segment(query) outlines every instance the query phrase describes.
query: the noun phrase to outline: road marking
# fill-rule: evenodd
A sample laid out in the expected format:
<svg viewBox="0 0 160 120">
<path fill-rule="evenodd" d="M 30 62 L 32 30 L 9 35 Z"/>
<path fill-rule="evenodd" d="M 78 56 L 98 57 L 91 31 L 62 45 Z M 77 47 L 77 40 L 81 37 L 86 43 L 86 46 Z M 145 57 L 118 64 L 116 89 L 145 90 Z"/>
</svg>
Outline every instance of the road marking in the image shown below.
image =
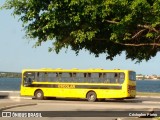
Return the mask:
<svg viewBox="0 0 160 120">
<path fill-rule="evenodd" d="M 149 103 L 156 104 L 160 104 L 160 102 L 156 101 L 142 101 L 142 103 Z"/>
</svg>

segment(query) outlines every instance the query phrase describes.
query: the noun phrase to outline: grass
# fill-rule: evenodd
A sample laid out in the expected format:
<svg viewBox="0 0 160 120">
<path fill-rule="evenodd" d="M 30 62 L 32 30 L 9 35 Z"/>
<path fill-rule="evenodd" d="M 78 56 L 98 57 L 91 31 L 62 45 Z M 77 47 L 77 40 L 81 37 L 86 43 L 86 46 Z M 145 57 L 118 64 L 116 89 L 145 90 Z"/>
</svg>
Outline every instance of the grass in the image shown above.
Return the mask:
<svg viewBox="0 0 160 120">
<path fill-rule="evenodd" d="M 144 92 L 137 92 L 136 94 L 140 96 L 160 96 L 160 93 L 156 93 Z"/>
</svg>

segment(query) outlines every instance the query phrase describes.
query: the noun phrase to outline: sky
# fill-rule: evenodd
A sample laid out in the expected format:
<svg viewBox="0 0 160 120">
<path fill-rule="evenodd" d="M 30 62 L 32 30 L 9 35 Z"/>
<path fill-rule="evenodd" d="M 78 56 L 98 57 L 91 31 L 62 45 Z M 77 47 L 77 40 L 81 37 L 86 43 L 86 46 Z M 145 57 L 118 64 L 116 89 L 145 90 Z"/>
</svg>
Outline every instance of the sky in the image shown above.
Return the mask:
<svg viewBox="0 0 160 120">
<path fill-rule="evenodd" d="M 48 52 L 48 47 L 50 47 L 52 43 L 48 42 L 42 44 L 42 46 L 35 48 L 33 48 L 34 42 L 34 40 L 32 40 L 24 38 L 25 34 L 25 32 L 23 29 L 22 24 L 19 20 L 18 22 L 18 17 L 15 18 L 15 17 L 11 15 L 12 11 L 13 10 L 1 10 L 0 13 L 0 71 L 11 72 L 20 72 L 24 69 L 28 68 L 32 69 L 45 68 L 58 68 L 69 69 L 73 68 L 84 69 L 94 68 L 113 69 L 128 69 L 136 71 L 137 74 L 151 75 L 154 74 L 160 75 L 160 55 L 158 52 L 157 56 L 148 61 L 144 61 L 140 63 L 135 64 L 136 61 L 132 61 L 128 59 L 126 61 L 125 57 L 125 53 L 124 53 L 120 56 L 115 57 L 113 61 L 107 60 L 106 59 L 106 54 L 102 54 L 98 57 L 96 57 L 92 54 L 89 54 L 89 52 L 84 50 L 81 51 L 77 57 L 75 53 L 75 52 L 69 49 L 68 49 L 66 53 L 66 49 L 61 50 L 59 54 L 57 54 L 53 52 Z M 0 0 L 0 7 L 4 2 L 6 0 Z"/>
</svg>

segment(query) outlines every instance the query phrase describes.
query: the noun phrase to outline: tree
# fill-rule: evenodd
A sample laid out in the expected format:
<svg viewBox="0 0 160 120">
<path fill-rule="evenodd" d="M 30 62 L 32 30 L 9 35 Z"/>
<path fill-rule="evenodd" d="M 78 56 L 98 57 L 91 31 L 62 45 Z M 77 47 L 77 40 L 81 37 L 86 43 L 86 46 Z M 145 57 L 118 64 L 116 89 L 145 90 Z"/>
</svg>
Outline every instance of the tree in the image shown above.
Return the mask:
<svg viewBox="0 0 160 120">
<path fill-rule="evenodd" d="M 106 59 L 113 59 L 116 55 L 120 55 L 124 50 L 126 54 L 126 59 L 137 60 L 139 63 L 143 60 L 148 60 L 156 55 L 160 50 L 160 0 L 7 0 L 2 8 L 7 9 L 13 9 L 13 15 L 17 15 L 23 23 L 24 29 L 28 38 L 32 38 L 36 40 L 35 46 L 40 46 L 44 42 L 51 40 L 53 41 L 53 46 L 49 48 L 49 51 L 56 51 L 57 54 L 62 48 L 66 48 L 70 47 L 78 54 L 79 50 L 85 49 L 97 56 L 100 54 L 105 53 L 106 55 Z"/>
</svg>

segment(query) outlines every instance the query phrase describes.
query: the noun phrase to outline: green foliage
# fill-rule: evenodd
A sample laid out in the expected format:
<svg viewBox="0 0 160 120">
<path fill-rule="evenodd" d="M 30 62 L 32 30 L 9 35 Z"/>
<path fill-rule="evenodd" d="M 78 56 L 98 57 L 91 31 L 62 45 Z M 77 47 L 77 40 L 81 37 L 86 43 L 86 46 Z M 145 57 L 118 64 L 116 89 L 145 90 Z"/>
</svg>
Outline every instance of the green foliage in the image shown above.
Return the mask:
<svg viewBox="0 0 160 120">
<path fill-rule="evenodd" d="M 120 54 L 125 51 L 127 59 L 137 60 L 139 62 L 143 60 L 148 60 L 156 55 L 156 54 L 160 49 L 160 0 L 99 0 L 6 0 L 6 2 L 3 6 L 4 9 L 13 9 L 13 15 L 19 16 L 19 18 L 23 23 L 24 29 L 26 32 L 26 37 L 36 39 L 36 43 L 35 46 L 40 46 L 42 42 L 45 42 L 49 40 L 53 40 L 53 47 L 49 47 L 49 51 L 56 51 L 57 53 L 63 48 L 68 48 L 69 46 L 78 54 L 79 50 L 85 49 L 97 56 L 102 53 L 106 53 L 106 58 L 112 60 L 115 56 Z"/>
</svg>

